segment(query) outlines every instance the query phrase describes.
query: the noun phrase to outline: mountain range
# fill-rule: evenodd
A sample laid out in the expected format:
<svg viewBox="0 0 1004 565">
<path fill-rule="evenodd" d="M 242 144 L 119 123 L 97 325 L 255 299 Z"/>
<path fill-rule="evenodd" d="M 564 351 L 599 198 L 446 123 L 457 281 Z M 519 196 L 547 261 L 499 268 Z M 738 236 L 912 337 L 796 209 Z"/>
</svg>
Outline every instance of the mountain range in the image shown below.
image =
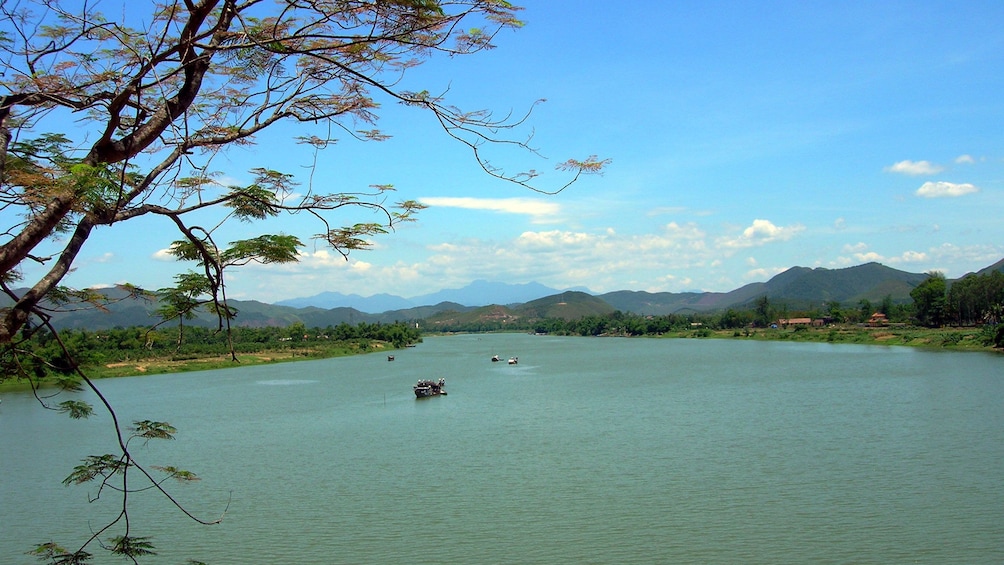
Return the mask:
<svg viewBox="0 0 1004 565">
<path fill-rule="evenodd" d="M 387 294 L 380 294 L 364 297 L 357 294 L 346 295 L 336 292 L 325 292 L 311 296 L 278 301 L 276 305 L 298 308 L 313 307 L 328 309 L 337 308 L 352 308 L 367 313 L 380 313 L 393 310 L 401 310 L 445 302 L 451 302 L 467 306 L 482 306 L 490 304 L 510 305 L 523 303 L 562 291 L 534 282 L 523 284 L 510 284 L 477 280 L 462 288 L 456 289 L 445 289 L 434 293 L 408 298 Z M 571 290 L 589 291 L 580 288 Z"/>
<path fill-rule="evenodd" d="M 341 323 L 413 321 L 430 319 L 447 320 L 450 316 L 495 318 L 518 317 L 573 317 L 619 311 L 647 315 L 706 312 L 749 308 L 754 300 L 762 296 L 795 310 L 819 307 L 830 301 L 855 305 L 864 299 L 877 304 L 887 297 L 898 303 L 911 302 L 910 291 L 927 278 L 927 274 L 905 272 L 875 262 L 842 269 L 793 267 L 764 282 L 749 284 L 728 292 L 652 293 L 626 290 L 595 294 L 583 289 L 555 289 L 536 283 L 513 285 L 497 282 L 477 281 L 461 289 L 450 289 L 409 299 L 386 294 L 364 297 L 331 292 L 269 304 L 257 301 L 228 301 L 239 313 L 234 324 L 247 327 L 281 326 L 302 322 L 306 327 L 324 327 Z M 94 330 L 116 327 L 149 326 L 157 322 L 154 312 L 158 305 L 156 301 L 130 298 L 121 289 L 104 289 L 103 293 L 116 301 L 108 305 L 106 311 L 87 309 L 57 313 L 52 320 L 58 328 L 84 328 Z M 202 313 L 188 324 L 213 326 L 218 322 L 209 313 Z M 975 273 L 1004 272 L 1003 259 Z M 0 295 L 0 309 L 11 305 L 10 299 Z"/>
<path fill-rule="evenodd" d="M 329 292 L 316 295 L 277 302 L 276 305 L 304 308 L 351 308 L 361 312 L 374 314 L 448 302 L 470 307 L 493 305 L 518 305 L 548 296 L 571 292 L 582 292 L 598 297 L 620 311 L 651 315 L 686 312 L 701 312 L 742 306 L 762 295 L 795 308 L 818 306 L 824 302 L 858 303 L 861 299 L 879 303 L 888 295 L 896 302 L 910 302 L 909 292 L 926 278 L 928 274 L 906 272 L 872 262 L 843 269 L 793 267 L 764 282 L 752 283 L 728 292 L 710 292 L 654 293 L 627 290 L 598 294 L 583 288 L 556 289 L 536 283 L 516 285 L 479 280 L 459 289 L 449 289 L 408 299 L 393 295 L 383 294 L 366 297 Z M 1004 259 L 978 272 L 1004 271 Z"/>
</svg>

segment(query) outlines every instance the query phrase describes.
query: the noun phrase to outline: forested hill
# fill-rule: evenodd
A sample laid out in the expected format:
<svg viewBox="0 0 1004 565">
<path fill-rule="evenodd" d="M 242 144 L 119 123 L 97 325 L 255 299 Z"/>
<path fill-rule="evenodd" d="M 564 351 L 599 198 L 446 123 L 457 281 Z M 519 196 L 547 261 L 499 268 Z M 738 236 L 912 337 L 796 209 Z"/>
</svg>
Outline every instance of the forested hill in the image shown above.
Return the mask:
<svg viewBox="0 0 1004 565">
<path fill-rule="evenodd" d="M 688 312 L 701 312 L 748 307 L 757 297 L 766 296 L 773 302 L 786 304 L 793 308 L 808 308 L 834 301 L 853 305 L 862 300 L 881 302 L 887 295 L 895 302 L 909 302 L 911 290 L 926 279 L 927 275 L 896 270 L 877 263 L 869 263 L 844 269 L 793 267 L 762 283 L 752 283 L 727 293 L 656 293 L 620 291 L 599 296 L 620 311 L 654 315 Z"/>
<path fill-rule="evenodd" d="M 772 303 L 785 305 L 793 309 L 818 307 L 827 302 L 854 305 L 863 300 L 878 303 L 888 297 L 898 304 L 911 302 L 910 291 L 927 278 L 926 274 L 905 272 L 876 263 L 840 269 L 793 267 L 765 282 L 750 284 L 726 293 L 651 293 L 640 291 L 617 291 L 594 296 L 582 292 L 568 291 L 516 305 L 476 307 L 464 306 L 454 301 L 445 301 L 438 304 L 372 314 L 345 307 L 327 309 L 314 307 L 297 308 L 252 301 L 229 301 L 230 305 L 239 311 L 233 325 L 244 327 L 284 326 L 301 322 L 308 327 L 336 326 L 342 323 L 380 323 L 472 319 L 503 319 L 507 316 L 572 319 L 617 311 L 645 315 L 723 311 L 729 308 L 746 310 L 758 297 L 767 296 Z M 58 328 L 103 329 L 117 327 L 151 326 L 159 322 L 155 312 L 159 305 L 156 300 L 129 298 L 126 292 L 115 288 L 100 291 L 113 300 L 104 311 L 77 308 L 55 314 L 53 321 Z M 217 325 L 217 319 L 206 311 L 185 324 L 210 327 Z M 980 270 L 977 274 L 1004 270 L 1003 260 Z M 10 299 L 0 295 L 0 308 L 10 306 Z"/>
</svg>

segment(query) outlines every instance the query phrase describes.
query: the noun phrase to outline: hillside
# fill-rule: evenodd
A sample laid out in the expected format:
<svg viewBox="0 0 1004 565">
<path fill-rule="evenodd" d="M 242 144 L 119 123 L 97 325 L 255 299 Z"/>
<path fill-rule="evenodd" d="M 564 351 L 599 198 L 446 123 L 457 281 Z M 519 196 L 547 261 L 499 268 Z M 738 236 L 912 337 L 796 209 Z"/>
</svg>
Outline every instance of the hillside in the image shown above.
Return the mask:
<svg viewBox="0 0 1004 565">
<path fill-rule="evenodd" d="M 999 272 L 1004 273 L 1004 259 L 1002 259 L 996 263 L 985 268 L 977 272 L 976 274 L 981 275 L 985 275 L 995 271 Z"/>
<path fill-rule="evenodd" d="M 484 330 L 503 329 L 507 323 L 517 320 L 520 316 L 508 308 L 500 305 L 493 305 L 474 308 L 460 309 L 448 309 L 437 312 L 425 318 L 422 323 L 424 328 L 428 330 L 435 330 L 439 328 L 450 328 L 463 326 L 470 327 L 480 326 Z"/>
<path fill-rule="evenodd" d="M 583 292 L 575 291 L 568 291 L 559 294 L 534 300 L 520 305 L 508 306 L 494 305 L 464 310 L 447 310 L 441 311 L 427 318 L 422 322 L 427 329 L 464 327 L 491 330 L 505 329 L 507 325 L 517 321 L 523 322 L 549 318 L 557 318 L 569 320 L 581 318 L 586 316 L 607 314 L 617 310 L 602 299 Z"/>
<path fill-rule="evenodd" d="M 571 291 L 535 300 L 512 309 L 524 318 L 544 318 L 577 319 L 585 316 L 606 314 L 616 311 L 614 307 L 601 298 L 577 291 Z"/>
<path fill-rule="evenodd" d="M 814 307 L 830 301 L 854 304 L 863 299 L 878 303 L 888 295 L 896 302 L 911 302 L 910 291 L 927 278 L 926 274 L 911 273 L 890 268 L 877 263 L 868 263 L 858 266 L 841 269 L 794 267 L 779 274 L 768 281 L 746 285 L 727 293 L 656 293 L 619 291 L 600 296 L 618 310 L 643 314 L 663 315 L 671 313 L 704 312 L 729 308 L 747 308 L 755 299 L 766 295 L 770 300 L 798 308 Z"/>
<path fill-rule="evenodd" d="M 377 314 L 364 312 L 352 307 L 321 308 L 314 306 L 300 308 L 254 301 L 229 301 L 239 312 L 232 325 L 249 327 L 284 326 L 298 322 L 310 327 L 336 326 L 342 323 L 380 323 L 424 321 L 431 325 L 482 322 L 488 326 L 504 325 L 507 320 L 550 318 L 574 319 L 617 311 L 647 315 L 720 311 L 728 308 L 747 309 L 756 298 L 767 296 L 771 301 L 795 309 L 820 307 L 829 300 L 851 305 L 863 300 L 880 303 L 887 295 L 896 303 L 910 303 L 910 291 L 927 278 L 926 274 L 905 272 L 876 263 L 866 264 L 840 269 L 793 267 L 764 282 L 749 284 L 726 293 L 656 293 L 622 290 L 595 296 L 585 292 L 570 290 L 531 300 L 525 303 L 476 307 L 464 305 L 459 299 L 473 300 L 472 288 L 486 289 L 501 296 L 511 296 L 510 291 L 534 294 L 547 288 L 536 285 L 473 284 L 457 295 L 458 300 L 443 300 L 435 304 L 387 311 Z M 101 329 L 114 327 L 153 326 L 158 320 L 154 313 L 158 306 L 155 300 L 133 298 L 122 289 L 111 288 L 100 291 L 112 300 L 104 311 L 79 307 L 55 313 L 53 323 L 59 328 Z M 214 327 L 218 324 L 216 317 L 201 311 L 197 317 L 186 324 Z M 1004 270 L 1003 260 L 981 270 L 977 274 Z M 0 307 L 7 307 L 12 303 L 8 297 L 0 295 Z M 450 298 L 450 292 L 444 291 L 434 296 Z"/>
<path fill-rule="evenodd" d="M 824 302 L 835 301 L 843 303 L 855 303 L 863 299 L 873 301 L 880 301 L 889 294 L 895 302 L 910 302 L 910 291 L 926 279 L 927 275 L 901 271 L 873 262 L 853 267 L 833 270 L 822 268 L 811 269 L 802 267 L 796 267 L 777 275 L 764 285 L 765 294 L 770 298 L 785 301 L 795 306 L 804 305 L 818 305 Z"/>
<path fill-rule="evenodd" d="M 690 311 L 700 311 L 714 309 L 722 293 L 651 293 L 643 291 L 615 291 L 598 296 L 619 311 L 636 313 L 643 315 L 662 315 L 679 312 Z"/>
</svg>

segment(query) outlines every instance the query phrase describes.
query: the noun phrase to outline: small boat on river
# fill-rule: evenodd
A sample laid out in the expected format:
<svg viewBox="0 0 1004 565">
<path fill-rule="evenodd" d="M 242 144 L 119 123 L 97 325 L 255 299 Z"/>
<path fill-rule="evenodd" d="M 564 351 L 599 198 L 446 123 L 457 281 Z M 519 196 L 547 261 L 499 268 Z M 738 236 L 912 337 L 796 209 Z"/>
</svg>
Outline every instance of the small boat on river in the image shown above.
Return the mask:
<svg viewBox="0 0 1004 565">
<path fill-rule="evenodd" d="M 423 398 L 448 394 L 445 390 L 445 379 L 441 377 L 438 381 L 430 380 L 419 380 L 415 386 L 413 387 L 416 398 Z"/>
<path fill-rule="evenodd" d="M 492 363 L 493 362 L 499 362 L 500 360 L 500 356 L 497 354 L 491 358 Z"/>
<path fill-rule="evenodd" d="M 507 364 L 512 365 L 518 364 L 518 357 L 510 357 Z"/>
</svg>

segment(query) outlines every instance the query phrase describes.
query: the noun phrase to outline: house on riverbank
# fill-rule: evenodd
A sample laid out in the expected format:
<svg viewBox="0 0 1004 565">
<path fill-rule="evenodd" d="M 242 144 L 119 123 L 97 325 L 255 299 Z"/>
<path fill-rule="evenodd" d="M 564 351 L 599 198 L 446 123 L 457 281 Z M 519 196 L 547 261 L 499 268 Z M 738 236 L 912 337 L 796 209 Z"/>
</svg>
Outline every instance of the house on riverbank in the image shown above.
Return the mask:
<svg viewBox="0 0 1004 565">
<path fill-rule="evenodd" d="M 825 324 L 825 319 L 814 319 L 806 317 L 798 318 L 778 319 L 776 323 L 777 326 L 782 328 L 792 326 L 807 326 L 820 327 Z"/>
</svg>

